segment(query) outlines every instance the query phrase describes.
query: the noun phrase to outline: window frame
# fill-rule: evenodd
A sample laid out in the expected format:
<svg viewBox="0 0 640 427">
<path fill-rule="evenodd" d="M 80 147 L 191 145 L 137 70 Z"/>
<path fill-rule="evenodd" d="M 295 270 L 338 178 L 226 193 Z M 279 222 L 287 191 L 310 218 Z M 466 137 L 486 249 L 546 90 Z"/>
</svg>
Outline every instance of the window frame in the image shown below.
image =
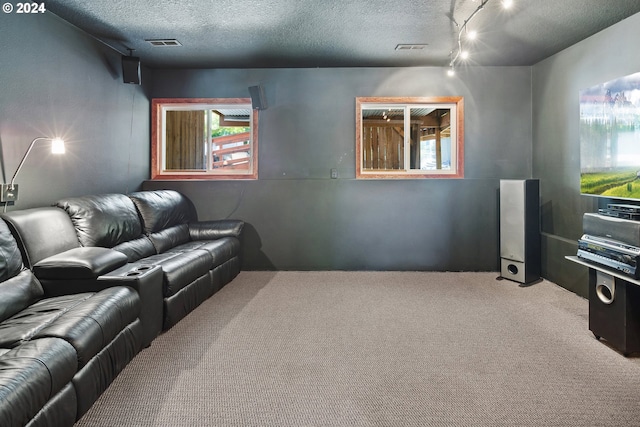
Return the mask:
<svg viewBox="0 0 640 427">
<path fill-rule="evenodd" d="M 355 149 L 356 159 L 356 179 L 432 179 L 436 178 L 455 179 L 464 178 L 464 102 L 463 97 L 455 96 L 447 97 L 356 97 L 356 145 Z M 451 147 L 453 153 L 455 149 L 455 168 L 452 164 L 451 171 L 438 170 L 428 171 L 416 169 L 402 169 L 390 171 L 374 170 L 364 170 L 363 165 L 363 124 L 362 113 L 364 108 L 381 104 L 397 108 L 429 105 L 430 106 L 454 106 L 456 118 L 450 125 L 455 125 L 455 147 Z"/>
<path fill-rule="evenodd" d="M 153 98 L 152 102 L 151 145 L 151 180 L 219 180 L 258 179 L 258 110 L 252 108 L 251 98 Z M 203 107 L 214 105 L 226 105 L 230 106 L 247 105 L 252 112 L 249 120 L 251 144 L 251 152 L 250 161 L 251 167 L 249 172 L 243 172 L 232 173 L 228 170 L 221 172 L 206 170 L 199 171 L 191 170 L 185 170 L 184 172 L 164 170 L 163 163 L 165 124 L 163 119 L 167 108 L 183 106 L 199 106 Z"/>
</svg>

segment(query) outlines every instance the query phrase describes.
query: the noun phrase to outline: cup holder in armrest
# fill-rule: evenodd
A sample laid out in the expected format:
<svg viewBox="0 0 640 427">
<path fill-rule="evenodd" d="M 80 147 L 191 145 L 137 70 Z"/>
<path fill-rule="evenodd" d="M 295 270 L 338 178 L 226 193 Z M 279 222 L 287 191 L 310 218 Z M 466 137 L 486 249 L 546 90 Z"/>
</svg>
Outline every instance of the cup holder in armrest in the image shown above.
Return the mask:
<svg viewBox="0 0 640 427">
<path fill-rule="evenodd" d="M 154 264 L 141 264 L 133 263 L 124 266 L 118 269 L 112 271 L 102 276 L 105 280 L 110 279 L 116 278 L 118 277 L 123 280 L 132 279 L 137 279 L 152 273 L 154 271 L 160 269 L 160 267 Z"/>
<path fill-rule="evenodd" d="M 142 274 L 146 271 L 148 271 L 155 267 L 155 265 L 144 264 L 136 267 L 132 270 L 128 272 L 128 273 L 124 275 L 129 277 L 133 276 L 138 276 Z"/>
<path fill-rule="evenodd" d="M 156 267 L 155 265 L 143 264 L 141 265 L 136 266 L 125 274 L 126 277 L 138 276 Z"/>
</svg>

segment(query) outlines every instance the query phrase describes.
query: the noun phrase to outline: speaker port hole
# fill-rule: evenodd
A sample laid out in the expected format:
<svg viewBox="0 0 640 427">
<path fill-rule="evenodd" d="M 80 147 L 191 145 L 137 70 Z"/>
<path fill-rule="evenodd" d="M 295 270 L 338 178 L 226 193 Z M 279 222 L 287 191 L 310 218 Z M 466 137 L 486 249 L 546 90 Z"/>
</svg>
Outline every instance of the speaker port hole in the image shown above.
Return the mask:
<svg viewBox="0 0 640 427">
<path fill-rule="evenodd" d="M 510 264 L 507 268 L 508 272 L 514 275 L 518 274 L 518 269 L 516 265 Z"/>
<path fill-rule="evenodd" d="M 605 304 L 610 304 L 613 302 L 614 296 L 610 288 L 606 286 L 602 285 L 598 285 L 596 288 L 596 293 L 601 302 Z"/>
</svg>

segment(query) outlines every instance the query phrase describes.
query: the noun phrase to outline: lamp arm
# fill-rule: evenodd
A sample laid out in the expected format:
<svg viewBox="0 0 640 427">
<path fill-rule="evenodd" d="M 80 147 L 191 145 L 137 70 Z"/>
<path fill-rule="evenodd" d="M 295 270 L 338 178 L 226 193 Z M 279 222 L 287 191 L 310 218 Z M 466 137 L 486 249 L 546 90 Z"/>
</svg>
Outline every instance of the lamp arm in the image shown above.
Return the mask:
<svg viewBox="0 0 640 427">
<path fill-rule="evenodd" d="M 9 187 L 12 191 L 15 187 L 14 186 L 14 182 L 26 159 L 36 142 L 40 140 L 48 140 L 52 138 L 42 137 L 38 137 L 33 140 L 30 145 L 28 149 L 21 160 L 10 182 L 10 187 Z"/>
</svg>

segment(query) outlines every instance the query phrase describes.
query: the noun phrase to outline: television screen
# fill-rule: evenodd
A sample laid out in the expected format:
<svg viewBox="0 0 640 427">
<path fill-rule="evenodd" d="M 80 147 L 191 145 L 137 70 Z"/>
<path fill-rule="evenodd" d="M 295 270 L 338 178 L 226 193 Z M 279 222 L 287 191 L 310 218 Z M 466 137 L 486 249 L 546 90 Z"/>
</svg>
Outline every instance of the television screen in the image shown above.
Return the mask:
<svg viewBox="0 0 640 427">
<path fill-rule="evenodd" d="M 640 72 L 591 87 L 580 91 L 580 143 L 581 193 L 612 198 L 629 199 L 640 199 Z"/>
</svg>

